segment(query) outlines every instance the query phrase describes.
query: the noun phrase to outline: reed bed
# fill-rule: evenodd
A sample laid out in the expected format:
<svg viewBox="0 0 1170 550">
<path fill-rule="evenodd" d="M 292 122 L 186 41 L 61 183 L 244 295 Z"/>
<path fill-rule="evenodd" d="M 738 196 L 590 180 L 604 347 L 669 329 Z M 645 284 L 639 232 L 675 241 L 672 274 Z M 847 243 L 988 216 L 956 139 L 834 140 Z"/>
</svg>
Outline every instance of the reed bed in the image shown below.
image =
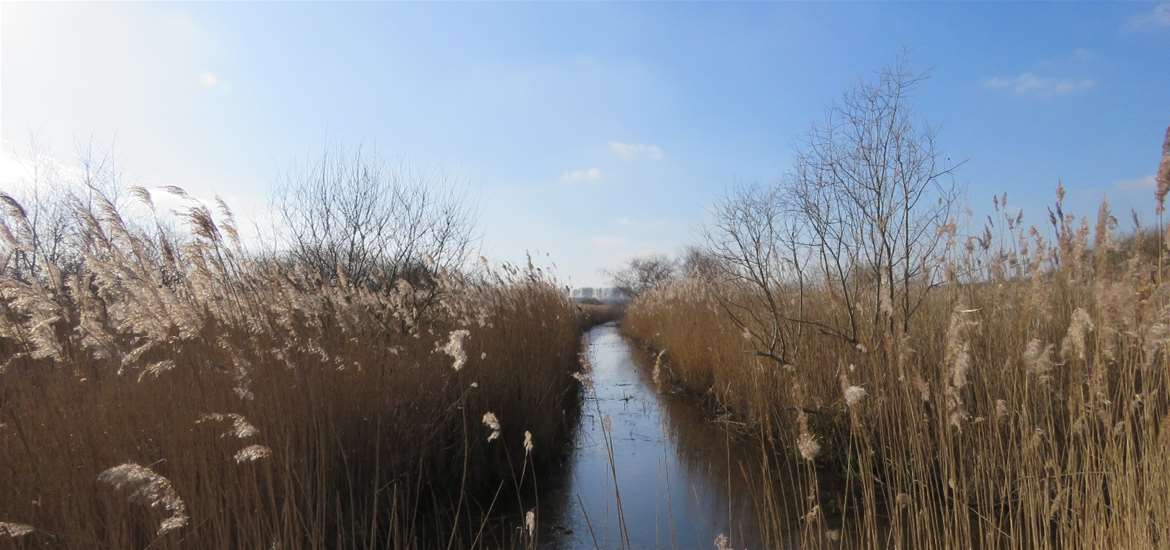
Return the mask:
<svg viewBox="0 0 1170 550">
<path fill-rule="evenodd" d="M 157 216 L 129 220 L 107 200 L 90 209 L 77 204 L 73 220 L 83 237 L 81 261 L 69 266 L 46 265 L 35 277 L 0 277 L 0 546 L 71 548 L 439 548 L 535 546 L 539 513 L 536 472 L 552 470 L 577 418 L 579 385 L 574 378 L 582 323 L 562 290 L 537 268 L 480 269 L 472 273 L 433 273 L 433 277 L 374 288 L 349 284 L 343 272 L 327 281 L 290 261 L 242 253 L 230 214 L 193 203 L 181 216 L 187 237 L 177 238 Z M 19 202 L 3 195 L 7 253 L 26 253 L 30 225 Z M 151 208 L 150 194 L 137 188 L 138 200 Z"/>
<path fill-rule="evenodd" d="M 779 365 L 756 353 L 744 331 L 729 320 L 722 305 L 734 290 L 698 276 L 686 278 L 636 299 L 622 324 L 626 332 L 660 351 L 676 384 L 704 397 L 756 436 L 765 473 L 755 497 L 761 530 L 769 546 L 780 546 L 798 529 L 802 545 L 877 548 L 1155 548 L 1170 545 L 1170 388 L 1166 374 L 1170 329 L 1170 286 L 1163 281 L 1164 241 L 1155 229 L 1120 236 L 1107 204 L 1102 204 L 1095 223 L 1065 214 L 1057 200 L 1050 231 L 1026 226 L 1018 214 L 1003 212 L 980 233 L 955 240 L 945 262 L 949 277 L 931 293 L 905 331 L 878 322 L 863 332 L 857 344 L 812 330 L 804 331 L 789 364 Z M 813 289 L 806 299 L 819 318 L 831 318 L 838 303 L 827 289 Z M 882 311 L 880 303 L 860 303 L 860 311 Z"/>
</svg>

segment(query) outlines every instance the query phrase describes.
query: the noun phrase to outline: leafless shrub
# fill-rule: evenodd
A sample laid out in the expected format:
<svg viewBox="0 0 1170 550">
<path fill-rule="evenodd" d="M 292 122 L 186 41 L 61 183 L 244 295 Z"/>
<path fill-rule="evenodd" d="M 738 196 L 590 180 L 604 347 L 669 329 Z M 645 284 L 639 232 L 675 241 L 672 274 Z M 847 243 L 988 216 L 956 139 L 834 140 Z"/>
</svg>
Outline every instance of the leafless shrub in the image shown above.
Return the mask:
<svg viewBox="0 0 1170 550">
<path fill-rule="evenodd" d="M 278 223 L 278 247 L 287 251 L 297 265 L 313 269 L 322 280 L 332 280 L 343 275 L 350 284 L 387 288 L 402 278 L 417 287 L 429 288 L 434 275 L 462 268 L 471 252 L 473 234 L 471 214 L 462 202 L 450 181 L 442 177 L 429 177 L 406 166 L 393 168 L 360 148 L 350 153 L 342 149 L 324 151 L 318 159 L 290 172 L 276 190 L 273 206 Z"/>
<path fill-rule="evenodd" d="M 720 300 L 733 322 L 752 339 L 757 353 L 783 364 L 809 331 L 841 339 L 860 349 L 867 349 L 865 337 L 893 343 L 905 331 L 929 292 L 943 282 L 943 272 L 938 265 L 948 241 L 944 229 L 958 193 L 949 178 L 956 167 L 940 156 L 933 131 L 914 120 L 908 96 L 921 79 L 900 66 L 882 71 L 876 82 L 860 84 L 830 110 L 824 123 L 812 129 L 791 173 L 778 186 L 738 188 L 715 206 L 714 221 L 706 232 L 707 255 L 715 260 L 709 267 L 727 287 Z M 815 289 L 840 307 L 807 309 L 806 296 Z"/>
<path fill-rule="evenodd" d="M 624 268 L 608 273 L 613 287 L 629 297 L 635 297 L 653 289 L 660 288 L 664 286 L 676 277 L 677 269 L 675 262 L 664 255 L 654 255 L 650 256 L 638 257 L 630 259 Z"/>
</svg>

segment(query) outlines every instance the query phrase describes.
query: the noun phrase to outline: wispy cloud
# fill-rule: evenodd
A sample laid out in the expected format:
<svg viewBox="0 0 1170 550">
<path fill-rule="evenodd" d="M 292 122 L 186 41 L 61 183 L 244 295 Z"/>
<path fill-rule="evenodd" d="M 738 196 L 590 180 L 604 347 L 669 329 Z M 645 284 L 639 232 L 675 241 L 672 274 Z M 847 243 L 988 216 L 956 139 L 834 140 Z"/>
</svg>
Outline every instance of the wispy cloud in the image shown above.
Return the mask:
<svg viewBox="0 0 1170 550">
<path fill-rule="evenodd" d="M 1155 176 L 1152 174 L 1147 176 L 1138 178 L 1117 181 L 1112 184 L 1114 188 L 1121 191 L 1152 191 L 1155 187 Z"/>
<path fill-rule="evenodd" d="M 24 189 L 34 185 L 53 184 L 67 184 L 80 181 L 83 173 L 80 168 L 62 162 L 34 143 L 18 148 L 5 140 L 0 147 L 0 188 L 11 190 Z"/>
<path fill-rule="evenodd" d="M 1050 97 L 1071 94 L 1088 90 L 1096 86 L 1097 80 L 1090 79 L 1045 77 L 1026 72 L 1014 77 L 994 77 L 983 81 L 983 85 L 988 88 L 1009 91 L 1017 95 L 1039 97 Z"/>
<path fill-rule="evenodd" d="M 1129 20 L 1129 24 L 1132 29 L 1164 28 L 1170 28 L 1170 2 L 1163 1 L 1154 5 L 1152 10 L 1140 14 L 1133 17 Z"/>
<path fill-rule="evenodd" d="M 570 183 L 590 183 L 600 181 L 602 178 L 601 168 L 593 167 L 591 168 L 583 169 L 565 172 L 561 175 L 560 181 Z"/>
<path fill-rule="evenodd" d="M 664 152 L 658 145 L 650 144 L 641 144 L 627 143 L 612 141 L 609 145 L 610 150 L 617 156 L 623 160 L 629 161 L 642 159 L 653 160 L 660 160 L 664 158 Z"/>
</svg>

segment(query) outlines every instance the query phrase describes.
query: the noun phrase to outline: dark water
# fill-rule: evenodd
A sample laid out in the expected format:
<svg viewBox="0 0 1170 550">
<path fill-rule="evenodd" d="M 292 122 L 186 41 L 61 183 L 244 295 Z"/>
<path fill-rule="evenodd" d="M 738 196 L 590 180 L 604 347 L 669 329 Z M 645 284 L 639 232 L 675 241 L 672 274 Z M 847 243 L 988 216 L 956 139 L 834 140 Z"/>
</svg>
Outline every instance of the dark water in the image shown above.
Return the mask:
<svg viewBox="0 0 1170 550">
<path fill-rule="evenodd" d="M 549 548 L 623 548 L 623 525 L 631 548 L 712 548 L 716 535 L 727 534 L 735 548 L 758 547 L 752 498 L 743 473 L 758 455 L 710 419 L 694 400 L 657 387 L 651 376 L 654 360 L 621 335 L 617 327 L 609 323 L 593 329 L 586 335 L 586 351 L 591 368 L 592 390 L 587 389 L 582 418 L 564 482 L 545 502 L 548 515 L 541 519 L 541 546 Z"/>
</svg>

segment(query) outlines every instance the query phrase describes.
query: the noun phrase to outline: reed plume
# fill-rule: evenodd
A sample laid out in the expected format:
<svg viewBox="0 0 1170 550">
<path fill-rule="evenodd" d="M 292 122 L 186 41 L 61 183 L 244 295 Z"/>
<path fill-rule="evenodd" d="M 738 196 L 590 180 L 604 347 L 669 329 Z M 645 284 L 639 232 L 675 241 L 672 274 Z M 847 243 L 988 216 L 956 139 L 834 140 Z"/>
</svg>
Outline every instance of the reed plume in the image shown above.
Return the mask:
<svg viewBox="0 0 1170 550">
<path fill-rule="evenodd" d="M 1156 203 L 1156 210 L 1158 214 L 1163 214 L 1165 207 L 1165 200 L 1168 193 L 1170 193 L 1170 127 L 1168 127 L 1165 136 L 1159 166 L 1155 177 L 1156 183 L 1155 195 Z"/>
<path fill-rule="evenodd" d="M 163 536 L 174 530 L 187 526 L 189 519 L 186 506 L 169 480 L 148 467 L 132 463 L 126 463 L 108 469 L 99 474 L 97 479 L 112 486 L 118 490 L 130 490 L 129 499 L 133 502 L 144 504 L 152 508 L 162 508 L 171 514 L 160 523 L 157 532 L 158 536 Z"/>
</svg>

